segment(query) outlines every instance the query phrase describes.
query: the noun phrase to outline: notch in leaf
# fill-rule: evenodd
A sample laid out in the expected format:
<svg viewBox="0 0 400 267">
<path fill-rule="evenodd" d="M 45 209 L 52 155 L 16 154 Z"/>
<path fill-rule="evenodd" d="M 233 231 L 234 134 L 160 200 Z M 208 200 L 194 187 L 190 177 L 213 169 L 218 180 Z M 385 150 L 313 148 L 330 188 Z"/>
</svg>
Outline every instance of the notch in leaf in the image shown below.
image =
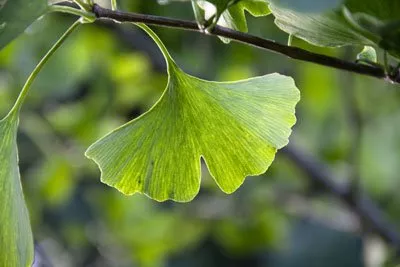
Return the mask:
<svg viewBox="0 0 400 267">
<path fill-rule="evenodd" d="M 200 159 L 203 158 L 211 174 L 223 192 L 232 193 L 242 184 L 246 176 L 263 174 L 271 164 L 278 149 L 286 145 L 295 121 L 295 106 L 299 100 L 299 92 L 291 78 L 277 74 L 273 74 L 234 82 L 213 82 L 199 79 L 189 75 L 179 69 L 158 37 L 147 26 L 141 25 L 155 41 L 162 51 L 167 61 L 169 77 L 168 85 L 158 102 L 145 114 L 113 131 L 92 145 L 86 152 L 86 156 L 98 164 L 102 172 L 101 181 L 129 195 L 139 192 L 159 201 L 170 199 L 181 202 L 191 201 L 200 189 Z"/>
</svg>

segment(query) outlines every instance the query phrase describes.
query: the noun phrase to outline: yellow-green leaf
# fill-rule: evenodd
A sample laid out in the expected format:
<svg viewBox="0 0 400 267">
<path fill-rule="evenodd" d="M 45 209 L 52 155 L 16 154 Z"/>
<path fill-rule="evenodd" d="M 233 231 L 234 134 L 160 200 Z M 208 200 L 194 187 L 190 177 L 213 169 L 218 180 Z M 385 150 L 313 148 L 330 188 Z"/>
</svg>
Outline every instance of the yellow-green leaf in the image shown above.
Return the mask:
<svg viewBox="0 0 400 267">
<path fill-rule="evenodd" d="M 41 70 L 48 60 L 80 23 L 79 20 L 74 23 L 52 47 L 37 65 L 28 78 L 18 97 L 12 109 L 6 117 L 0 121 L 0 266 L 20 267 L 27 266 L 32 266 L 34 255 L 33 237 L 30 225 L 28 211 L 25 202 L 20 177 L 18 163 L 17 133 L 19 118 L 19 112 L 33 82 Z"/>
<path fill-rule="evenodd" d="M 357 60 L 359 60 L 362 64 L 362 62 L 369 63 L 377 63 L 377 55 L 376 51 L 373 47 L 367 46 L 365 46 L 361 52 L 357 55 Z"/>
<path fill-rule="evenodd" d="M 182 202 L 189 201 L 195 197 L 200 187 L 200 166 L 202 157 L 219 187 L 226 193 L 232 193 L 242 184 L 246 176 L 263 174 L 271 164 L 278 149 L 286 145 L 295 121 L 295 106 L 299 99 L 299 92 L 291 78 L 277 74 L 273 74 L 235 82 L 214 82 L 202 80 L 187 74 L 178 68 L 159 39 L 149 29 L 145 28 L 161 48 L 168 63 L 169 77 L 168 85 L 159 101 L 146 113 L 112 132 L 94 144 L 87 150 L 86 155 L 98 164 L 102 172 L 102 181 L 128 195 L 141 192 L 158 201 L 170 199 Z"/>
<path fill-rule="evenodd" d="M 242 0 L 237 3 L 233 5 L 223 12 L 220 19 L 219 18 L 218 24 L 224 26 L 237 30 L 244 32 L 248 31 L 246 19 L 245 15 L 245 11 L 249 12 L 252 15 L 256 17 L 265 16 L 271 13 L 270 12 L 268 5 L 265 1 L 249 0 Z"/>
<path fill-rule="evenodd" d="M 18 163 L 18 154 L 16 140 L 18 121 L 18 115 L 15 111 L 4 119 L 0 121 L 0 209 L 0 266 L 32 266 L 34 254 L 33 239 L 29 219 L 29 214 L 24 199 L 20 178 Z"/>
<path fill-rule="evenodd" d="M 268 15 L 270 12 L 268 5 L 265 1 L 247 0 L 242 0 L 224 11 L 216 24 L 223 26 L 236 30 L 244 32 L 247 32 L 248 30 L 245 13 L 245 11 L 249 12 L 252 16 L 259 17 Z M 229 43 L 229 39 L 225 38 L 220 39 L 226 43 Z"/>
<path fill-rule="evenodd" d="M 240 0 L 236 1 L 228 0 L 192 0 L 192 4 L 198 21 L 201 24 L 211 18 L 214 18 L 214 24 L 217 24 L 226 27 L 244 32 L 247 32 L 247 24 L 246 20 L 245 11 L 249 12 L 252 15 L 257 17 L 269 15 L 270 11 L 268 7 L 268 3 L 264 0 Z M 204 13 L 202 16 L 200 13 L 199 8 L 204 9 Z M 229 41 L 225 38 L 220 38 L 224 41 Z"/>
</svg>

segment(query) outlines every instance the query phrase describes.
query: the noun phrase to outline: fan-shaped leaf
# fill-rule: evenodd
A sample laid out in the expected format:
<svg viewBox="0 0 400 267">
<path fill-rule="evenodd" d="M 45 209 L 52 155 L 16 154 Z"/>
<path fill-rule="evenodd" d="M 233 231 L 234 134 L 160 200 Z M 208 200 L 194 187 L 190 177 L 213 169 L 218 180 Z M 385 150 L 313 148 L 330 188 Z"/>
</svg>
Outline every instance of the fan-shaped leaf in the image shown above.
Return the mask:
<svg viewBox="0 0 400 267">
<path fill-rule="evenodd" d="M 189 75 L 180 70 L 173 61 L 159 39 L 150 32 L 163 51 L 168 63 L 169 79 L 167 87 L 159 101 L 146 113 L 112 132 L 94 144 L 87 150 L 86 155 L 98 164 L 102 172 L 102 181 L 128 195 L 140 192 L 160 201 L 168 199 L 179 201 L 189 201 L 195 197 L 200 188 L 200 158 L 204 159 L 210 172 L 221 189 L 228 194 L 234 191 L 244 182 L 245 176 L 263 174 L 273 161 L 276 151 L 286 145 L 295 119 L 294 110 L 299 98 L 299 93 L 292 79 L 278 74 L 273 74 L 241 81 L 220 83 L 202 80 Z"/>
</svg>

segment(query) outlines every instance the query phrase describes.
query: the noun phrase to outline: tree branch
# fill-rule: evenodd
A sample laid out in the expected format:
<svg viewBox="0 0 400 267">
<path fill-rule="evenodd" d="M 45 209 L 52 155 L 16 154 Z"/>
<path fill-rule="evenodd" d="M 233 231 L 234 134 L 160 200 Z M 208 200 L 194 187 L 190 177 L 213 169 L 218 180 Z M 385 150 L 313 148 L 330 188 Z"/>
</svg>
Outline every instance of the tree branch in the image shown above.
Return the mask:
<svg viewBox="0 0 400 267">
<path fill-rule="evenodd" d="M 301 151 L 290 146 L 280 150 L 292 161 L 316 184 L 342 201 L 353 211 L 357 214 L 360 218 L 374 233 L 378 234 L 381 238 L 394 247 L 396 251 L 396 255 L 400 256 L 400 235 L 395 226 L 388 221 L 383 213 L 377 206 L 372 199 L 365 194 L 360 192 L 354 193 L 350 185 L 339 184 L 334 182 L 335 180 L 333 175 L 329 171 L 327 166 Z"/>
<path fill-rule="evenodd" d="M 315 63 L 321 65 L 351 72 L 390 81 L 394 83 L 400 83 L 397 77 L 392 77 L 386 74 L 383 66 L 373 66 L 361 64 L 311 52 L 300 48 L 277 43 L 271 40 L 265 39 L 249 34 L 216 25 L 209 34 L 199 29 L 196 22 L 151 15 L 147 15 L 120 11 L 115 11 L 103 8 L 95 3 L 92 10 L 98 19 L 111 19 L 120 22 L 124 22 L 143 23 L 151 25 L 174 28 L 192 31 L 228 38 L 232 40 L 263 49 L 275 52 L 289 57 L 293 59 Z"/>
<path fill-rule="evenodd" d="M 400 256 L 400 235 L 395 226 L 389 222 L 384 214 L 377 206 L 372 199 L 362 192 L 355 194 L 350 185 L 341 184 L 335 183 L 334 177 L 327 166 L 308 155 L 290 146 L 280 150 L 284 154 L 296 164 L 316 185 L 321 187 L 343 202 L 365 222 L 371 229 L 374 232 L 396 249 L 396 254 Z M 217 26 L 208 34 L 229 38 L 233 40 L 260 48 L 276 52 L 298 60 L 306 61 L 338 69 L 391 81 L 391 82 L 400 83 L 398 78 L 386 76 L 383 66 L 374 66 L 364 65 L 310 52 L 306 50 L 277 43 L 276 42 L 226 28 L 221 26 Z M 205 33 L 198 28 L 197 23 L 189 21 L 168 18 L 164 17 L 117 11 L 102 8 L 98 5 L 94 5 L 92 10 L 96 17 L 102 19 L 110 19 L 122 22 L 144 23 L 147 24 L 193 31 Z"/>
</svg>

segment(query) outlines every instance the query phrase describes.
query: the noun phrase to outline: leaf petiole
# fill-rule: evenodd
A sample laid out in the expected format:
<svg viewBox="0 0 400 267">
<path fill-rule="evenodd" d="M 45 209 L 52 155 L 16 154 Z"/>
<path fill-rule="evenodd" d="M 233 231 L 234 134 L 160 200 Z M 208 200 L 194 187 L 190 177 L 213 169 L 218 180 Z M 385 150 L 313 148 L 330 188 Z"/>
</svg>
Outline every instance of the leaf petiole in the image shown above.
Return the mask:
<svg viewBox="0 0 400 267">
<path fill-rule="evenodd" d="M 291 34 L 289 34 L 288 39 L 287 45 L 290 46 L 292 46 L 293 39 L 293 35 Z"/>
<path fill-rule="evenodd" d="M 165 57 L 168 68 L 168 72 L 172 72 L 171 71 L 176 69 L 176 64 L 172 58 L 164 44 L 157 35 L 154 31 L 145 24 L 141 23 L 136 23 L 136 25 L 146 32 L 153 40 L 157 45 Z"/>
<path fill-rule="evenodd" d="M 79 19 L 78 21 L 74 22 L 60 38 L 51 48 L 47 53 L 41 60 L 37 65 L 28 78 L 19 95 L 13 107 L 9 113 L 8 113 L 7 117 L 15 113 L 19 112 L 32 84 L 37 76 L 40 72 L 44 66 L 55 52 L 64 42 L 77 27 L 81 23 Z"/>
<path fill-rule="evenodd" d="M 113 11 L 117 10 L 117 0 L 111 0 L 111 4 L 112 10 L 115 10 Z"/>
<path fill-rule="evenodd" d="M 58 12 L 70 14 L 78 16 L 79 16 L 84 19 L 83 20 L 82 22 L 92 23 L 93 22 L 97 19 L 96 18 L 95 14 L 92 13 L 84 10 L 71 7 L 67 6 L 53 5 L 49 7 L 49 12 Z"/>
<path fill-rule="evenodd" d="M 385 50 L 383 54 L 384 62 L 384 67 L 385 73 L 387 76 L 390 72 L 389 69 L 390 69 L 389 65 L 388 52 Z"/>
</svg>

